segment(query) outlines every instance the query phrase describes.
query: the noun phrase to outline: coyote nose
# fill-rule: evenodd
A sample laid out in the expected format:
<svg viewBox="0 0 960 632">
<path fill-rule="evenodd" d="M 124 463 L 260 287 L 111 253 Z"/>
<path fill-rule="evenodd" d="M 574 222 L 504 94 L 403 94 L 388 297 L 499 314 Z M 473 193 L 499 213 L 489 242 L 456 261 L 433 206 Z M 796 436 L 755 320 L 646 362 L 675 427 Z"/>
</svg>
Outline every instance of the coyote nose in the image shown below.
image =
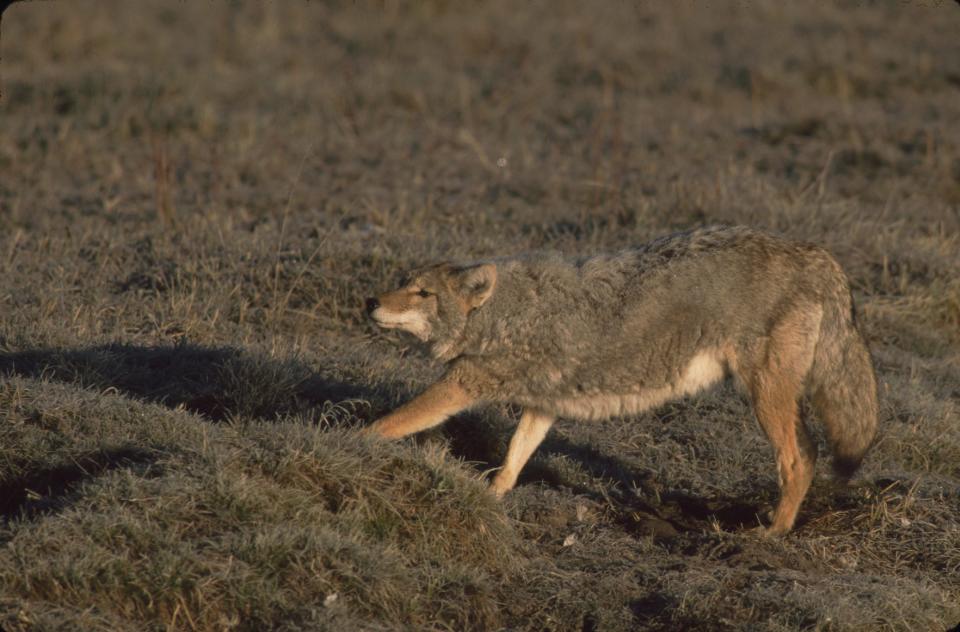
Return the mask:
<svg viewBox="0 0 960 632">
<path fill-rule="evenodd" d="M 368 314 L 370 314 L 380 306 L 380 304 L 377 298 L 366 298 L 366 309 Z"/>
</svg>

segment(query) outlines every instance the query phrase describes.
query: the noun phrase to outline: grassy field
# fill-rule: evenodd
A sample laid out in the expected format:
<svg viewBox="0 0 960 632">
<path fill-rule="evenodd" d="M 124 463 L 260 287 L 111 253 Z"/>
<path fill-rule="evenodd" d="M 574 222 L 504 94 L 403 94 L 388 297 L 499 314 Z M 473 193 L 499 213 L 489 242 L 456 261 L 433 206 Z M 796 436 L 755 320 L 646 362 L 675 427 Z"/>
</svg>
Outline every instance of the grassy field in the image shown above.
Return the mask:
<svg viewBox="0 0 960 632">
<path fill-rule="evenodd" d="M 951 2 L 542 1 L 538 2 L 140 2 L 78 0 L 14 4 L 3 17 L 0 117 L 0 630 L 614 630 L 694 628 L 700 630 L 937 630 L 960 624 L 960 38 L 960 7 Z M 640 243 L 668 232 L 711 223 L 746 224 L 825 245 L 848 270 L 881 384 L 881 436 L 851 488 L 833 487 L 826 457 L 792 535 L 771 541 L 750 531 L 778 496 L 772 455 L 747 403 L 730 386 L 635 417 L 588 424 L 560 421 L 502 504 L 485 491 L 486 480 L 504 454 L 519 411 L 503 407 L 479 408 L 415 439 L 390 444 L 365 441 L 355 431 L 419 391 L 440 373 L 407 336 L 376 330 L 362 313 L 363 298 L 393 286 L 403 269 L 433 260 L 509 254 L 542 248 L 585 254 Z"/>
</svg>

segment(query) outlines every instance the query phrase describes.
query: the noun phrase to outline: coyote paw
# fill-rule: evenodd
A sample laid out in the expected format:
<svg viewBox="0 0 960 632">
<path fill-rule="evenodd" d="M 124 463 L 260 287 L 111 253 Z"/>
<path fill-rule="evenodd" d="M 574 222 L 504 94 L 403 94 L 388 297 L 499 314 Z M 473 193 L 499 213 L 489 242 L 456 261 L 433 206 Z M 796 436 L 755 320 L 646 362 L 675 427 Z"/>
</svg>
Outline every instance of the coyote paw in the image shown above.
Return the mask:
<svg viewBox="0 0 960 632">
<path fill-rule="evenodd" d="M 488 487 L 489 491 L 500 501 L 513 486 L 507 486 L 495 480 Z"/>
<path fill-rule="evenodd" d="M 751 532 L 763 538 L 777 538 L 785 536 L 792 529 L 779 526 L 772 525 L 768 527 L 759 526 L 751 530 Z"/>
</svg>

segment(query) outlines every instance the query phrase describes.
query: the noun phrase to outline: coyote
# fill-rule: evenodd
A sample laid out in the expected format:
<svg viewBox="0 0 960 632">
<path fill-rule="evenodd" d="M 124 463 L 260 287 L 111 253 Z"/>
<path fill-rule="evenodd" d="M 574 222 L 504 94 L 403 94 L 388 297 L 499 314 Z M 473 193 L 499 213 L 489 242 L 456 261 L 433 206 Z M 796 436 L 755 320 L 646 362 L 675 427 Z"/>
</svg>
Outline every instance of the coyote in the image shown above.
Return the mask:
<svg viewBox="0 0 960 632">
<path fill-rule="evenodd" d="M 467 263 L 440 263 L 412 271 L 398 289 L 367 300 L 367 311 L 379 327 L 406 330 L 427 345 L 432 356 L 448 365 L 444 376 L 420 395 L 363 430 L 366 434 L 395 439 L 435 426 L 460 411 L 483 402 L 510 402 L 524 408 L 504 463 L 490 486 L 498 498 L 513 487 L 522 468 L 558 417 L 587 420 L 633 415 L 675 398 L 699 391 L 730 375 L 750 399 L 759 423 L 775 450 L 781 495 L 766 534 L 789 533 L 813 477 L 817 449 L 800 417 L 799 399 L 806 394 L 823 424 L 833 452 L 833 471 L 843 479 L 852 475 L 875 438 L 878 412 L 876 379 L 869 354 L 856 325 L 848 280 L 834 257 L 815 245 L 792 242 L 743 227 L 708 227 L 663 237 L 637 248 L 582 258 L 567 258 L 553 252 Z"/>
</svg>

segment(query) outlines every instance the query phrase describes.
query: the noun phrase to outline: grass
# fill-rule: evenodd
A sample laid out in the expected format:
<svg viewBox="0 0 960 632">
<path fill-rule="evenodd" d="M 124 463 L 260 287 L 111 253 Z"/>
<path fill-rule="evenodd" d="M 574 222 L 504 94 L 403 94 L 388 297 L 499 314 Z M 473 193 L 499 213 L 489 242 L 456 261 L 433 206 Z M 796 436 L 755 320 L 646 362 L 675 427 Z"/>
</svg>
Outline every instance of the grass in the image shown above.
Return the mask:
<svg viewBox="0 0 960 632">
<path fill-rule="evenodd" d="M 954 4 L 600 3 L 588 11 L 575 2 L 516 4 L 144 3 L 16 3 L 4 14 L 0 170 L 0 628 L 13 630 L 428 629 L 626 630 L 643 629 L 769 630 L 944 629 L 960 623 L 960 158 L 960 60 Z M 440 371 L 403 335 L 376 330 L 363 316 L 363 299 L 393 284 L 404 269 L 424 262 L 546 249 L 583 253 L 620 248 L 675 230 L 711 223 L 747 224 L 823 244 L 848 271 L 881 382 L 881 435 L 852 488 L 832 485 L 825 457 L 793 535 L 766 541 L 752 531 L 777 498 L 773 459 L 748 406 L 729 386 L 628 419 L 557 425 L 503 503 L 485 492 L 487 474 L 501 463 L 518 411 L 508 407 L 479 408 L 415 439 L 389 445 L 363 440 L 354 432 L 426 386 Z"/>
</svg>

